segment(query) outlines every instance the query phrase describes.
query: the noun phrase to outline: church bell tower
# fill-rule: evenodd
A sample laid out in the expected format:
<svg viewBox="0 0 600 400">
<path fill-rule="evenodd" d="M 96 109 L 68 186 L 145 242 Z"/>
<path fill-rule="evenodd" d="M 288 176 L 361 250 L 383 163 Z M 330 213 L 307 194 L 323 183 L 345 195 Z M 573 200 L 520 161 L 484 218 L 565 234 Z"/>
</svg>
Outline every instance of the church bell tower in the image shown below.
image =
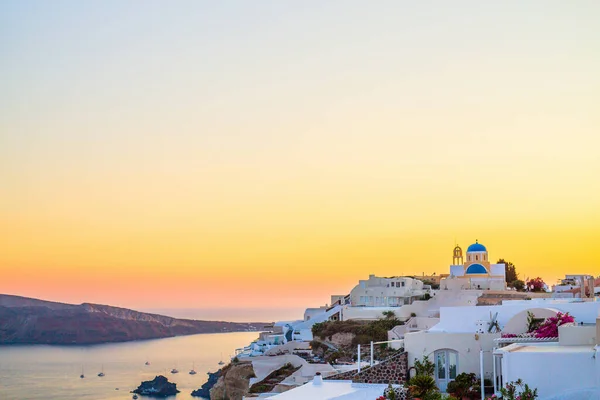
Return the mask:
<svg viewBox="0 0 600 400">
<path fill-rule="evenodd" d="M 462 250 L 460 246 L 456 245 L 456 246 L 453 251 L 453 265 L 461 265 L 464 263 L 463 260 Z"/>
</svg>

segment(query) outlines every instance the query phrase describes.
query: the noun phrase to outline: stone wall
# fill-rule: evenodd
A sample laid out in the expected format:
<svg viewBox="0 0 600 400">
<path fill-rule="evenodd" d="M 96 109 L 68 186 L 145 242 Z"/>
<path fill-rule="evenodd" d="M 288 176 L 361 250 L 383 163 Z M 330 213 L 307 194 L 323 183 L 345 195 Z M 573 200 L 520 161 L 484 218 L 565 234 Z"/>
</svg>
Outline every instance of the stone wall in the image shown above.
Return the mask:
<svg viewBox="0 0 600 400">
<path fill-rule="evenodd" d="M 393 384 L 403 384 L 407 380 L 408 368 L 408 352 L 401 352 L 372 367 L 368 367 L 364 369 L 359 373 L 356 371 L 350 371 L 324 378 L 328 380 L 351 380 L 356 383 Z"/>
</svg>

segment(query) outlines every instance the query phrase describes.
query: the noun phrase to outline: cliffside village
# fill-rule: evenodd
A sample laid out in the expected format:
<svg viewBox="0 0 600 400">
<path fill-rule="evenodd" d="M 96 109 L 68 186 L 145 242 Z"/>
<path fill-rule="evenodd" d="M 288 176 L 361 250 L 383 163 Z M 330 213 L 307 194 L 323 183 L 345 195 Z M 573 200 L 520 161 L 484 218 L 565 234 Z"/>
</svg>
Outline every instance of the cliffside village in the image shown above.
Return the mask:
<svg viewBox="0 0 600 400">
<path fill-rule="evenodd" d="M 303 320 L 277 322 L 247 347 L 238 349 L 229 369 L 249 368 L 253 371 L 242 399 L 294 400 L 443 398 L 466 385 L 470 398 L 497 398 L 522 382 L 533 388 L 537 399 L 600 399 L 600 279 L 585 275 L 569 275 L 551 291 L 519 291 L 506 286 L 506 264 L 491 264 L 486 246 L 477 242 L 468 247 L 465 253 L 458 245 L 452 250 L 453 262 L 447 274 L 415 277 L 379 277 L 372 275 L 361 281 L 347 294 L 332 295 L 330 305 L 306 309 Z M 426 391 L 416 394 L 407 389 L 420 386 L 415 377 L 420 374 L 428 375 L 437 397 L 431 397 Z M 367 329 L 376 323 L 387 328 L 387 339 L 369 341 Z M 222 378 L 214 389 L 225 395 L 228 389 Z M 289 372 L 274 380 L 273 376 L 287 368 Z M 367 333 L 361 337 L 360 328 Z"/>
</svg>

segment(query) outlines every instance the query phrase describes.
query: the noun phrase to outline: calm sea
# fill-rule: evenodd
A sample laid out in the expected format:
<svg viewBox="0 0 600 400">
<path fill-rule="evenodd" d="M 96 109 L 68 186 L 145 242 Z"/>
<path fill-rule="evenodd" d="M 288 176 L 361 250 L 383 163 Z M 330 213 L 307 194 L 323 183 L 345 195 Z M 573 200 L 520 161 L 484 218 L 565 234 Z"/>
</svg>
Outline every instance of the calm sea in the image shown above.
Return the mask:
<svg viewBox="0 0 600 400">
<path fill-rule="evenodd" d="M 53 399 L 68 400 L 73 399 L 84 400 L 123 400 L 132 398 L 130 391 L 134 389 L 144 380 L 149 380 L 160 374 L 167 376 L 171 382 L 175 382 L 181 393 L 171 398 L 176 400 L 197 399 L 190 395 L 191 391 L 198 388 L 207 381 L 207 371 L 214 372 L 219 368 L 218 363 L 222 356 L 224 361 L 228 362 L 235 349 L 246 345 L 259 336 L 257 332 L 242 332 L 238 333 L 203 334 L 145 341 L 85 346 L 0 346 L 0 400 Z M 194 376 L 188 373 L 193 366 L 198 373 Z M 170 374 L 171 369 L 177 367 L 179 374 Z M 105 374 L 104 378 L 96 376 L 103 369 Z M 83 367 L 85 379 L 79 378 Z M 147 360 L 151 365 L 145 366 Z"/>
</svg>

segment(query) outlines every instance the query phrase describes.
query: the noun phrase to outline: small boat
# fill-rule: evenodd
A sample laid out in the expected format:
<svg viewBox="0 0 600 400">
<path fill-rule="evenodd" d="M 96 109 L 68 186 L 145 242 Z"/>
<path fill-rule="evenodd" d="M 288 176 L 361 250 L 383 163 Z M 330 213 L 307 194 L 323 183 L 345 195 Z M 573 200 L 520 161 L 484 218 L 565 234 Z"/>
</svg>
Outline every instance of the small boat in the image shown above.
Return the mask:
<svg viewBox="0 0 600 400">
<path fill-rule="evenodd" d="M 138 399 L 137 393 L 136 395 L 135 393 L 132 397 L 132 399 Z"/>
<path fill-rule="evenodd" d="M 98 373 L 98 377 L 104 377 L 105 375 L 103 371 L 103 364 L 101 370 L 101 371 L 102 372 Z"/>
<path fill-rule="evenodd" d="M 149 366 L 147 365 L 150 365 L 150 363 L 151 362 L 147 361 L 146 360 L 145 365 Z"/>
<path fill-rule="evenodd" d="M 225 363 L 223 361 L 222 352 L 221 354 L 221 359 L 218 363 L 218 365 L 224 365 Z"/>
<path fill-rule="evenodd" d="M 194 368 L 195 367 L 194 362 L 192 368 L 189 372 L 190 375 L 193 375 L 197 374 L 197 373 Z"/>
<path fill-rule="evenodd" d="M 84 375 L 84 370 L 82 365 L 82 371 L 80 377 L 82 380 L 85 376 Z"/>
<path fill-rule="evenodd" d="M 172 374 L 175 374 L 180 372 L 175 368 L 174 367 L 171 371 Z"/>
</svg>

